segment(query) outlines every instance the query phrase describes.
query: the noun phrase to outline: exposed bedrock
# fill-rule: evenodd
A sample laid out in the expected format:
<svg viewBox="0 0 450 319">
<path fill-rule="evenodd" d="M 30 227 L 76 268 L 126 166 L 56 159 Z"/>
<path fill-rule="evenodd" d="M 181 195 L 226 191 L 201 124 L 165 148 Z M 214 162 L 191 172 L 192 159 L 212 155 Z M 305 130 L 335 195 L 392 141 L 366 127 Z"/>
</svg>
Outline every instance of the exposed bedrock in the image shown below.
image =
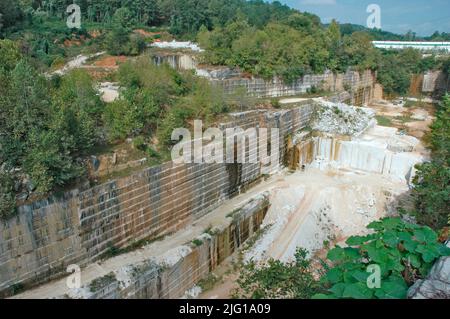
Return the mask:
<svg viewBox="0 0 450 319">
<path fill-rule="evenodd" d="M 338 93 L 332 97 L 333 102 L 347 102 L 356 105 L 364 105 L 370 103 L 374 96 L 374 89 L 376 81 L 376 75 L 369 70 L 362 72 L 358 72 L 349 70 L 345 73 L 335 74 L 331 71 L 327 71 L 322 74 L 311 74 L 301 77 L 292 83 L 285 83 L 280 77 L 275 77 L 270 80 L 259 78 L 245 76 L 238 70 L 223 66 L 211 66 L 199 64 L 197 55 L 189 53 L 170 50 L 153 52 L 153 61 L 158 65 L 165 63 L 178 70 L 194 70 L 198 76 L 204 77 L 210 80 L 212 84 L 222 88 L 224 92 L 231 94 L 243 89 L 248 95 L 261 98 L 266 97 L 278 97 L 298 95 L 306 93 L 313 88 Z"/>
<path fill-rule="evenodd" d="M 246 240 L 258 230 L 267 211 L 269 204 L 267 193 L 261 193 L 232 211 L 224 209 L 217 211 L 215 217 L 211 214 L 199 220 L 195 225 L 157 242 L 151 243 L 137 250 L 90 265 L 79 274 L 83 284 L 81 288 L 69 288 L 64 279 L 39 287 L 17 296 L 17 298 L 63 298 L 86 299 L 169 299 L 182 297 L 188 289 L 204 278 L 228 257 L 241 247 Z M 206 228 L 209 224 L 214 222 L 214 227 Z"/>
<path fill-rule="evenodd" d="M 413 299 L 450 299 L 450 257 L 442 257 L 433 267 L 430 272 L 429 276 L 424 280 L 419 280 L 409 289 L 408 294 L 408 298 Z M 450 242 L 448 242 L 447 246 L 450 247 Z"/>
</svg>

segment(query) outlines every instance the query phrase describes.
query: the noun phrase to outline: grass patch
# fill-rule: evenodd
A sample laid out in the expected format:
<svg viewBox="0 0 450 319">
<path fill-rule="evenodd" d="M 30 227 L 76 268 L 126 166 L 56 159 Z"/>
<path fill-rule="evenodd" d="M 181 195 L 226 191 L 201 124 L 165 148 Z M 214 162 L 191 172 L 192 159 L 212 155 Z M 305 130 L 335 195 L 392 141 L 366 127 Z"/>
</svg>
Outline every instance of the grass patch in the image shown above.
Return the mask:
<svg viewBox="0 0 450 319">
<path fill-rule="evenodd" d="M 404 124 L 407 123 L 416 121 L 409 116 L 397 116 L 395 119 L 399 121 Z"/>
<path fill-rule="evenodd" d="M 389 118 L 385 116 L 377 115 L 376 118 L 378 125 L 383 126 L 392 127 L 393 125 L 392 120 Z"/>
</svg>

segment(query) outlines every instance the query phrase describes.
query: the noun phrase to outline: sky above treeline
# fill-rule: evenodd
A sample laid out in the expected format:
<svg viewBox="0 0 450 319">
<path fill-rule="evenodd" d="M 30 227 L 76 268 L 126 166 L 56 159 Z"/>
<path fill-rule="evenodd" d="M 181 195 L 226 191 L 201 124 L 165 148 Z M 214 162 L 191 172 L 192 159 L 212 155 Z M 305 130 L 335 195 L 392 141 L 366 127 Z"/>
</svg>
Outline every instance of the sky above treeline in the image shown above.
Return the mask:
<svg viewBox="0 0 450 319">
<path fill-rule="evenodd" d="M 280 2 L 288 5 L 293 8 L 313 13 L 319 16 L 323 23 L 329 23 L 333 18 L 342 23 L 352 23 L 367 26 L 367 19 L 370 14 L 365 11 L 369 4 L 377 4 L 381 9 L 381 26 L 383 30 L 389 31 L 400 34 L 404 34 L 410 30 L 421 36 L 428 36 L 436 31 L 443 32 L 450 32 L 450 0 L 279 0 Z"/>
</svg>

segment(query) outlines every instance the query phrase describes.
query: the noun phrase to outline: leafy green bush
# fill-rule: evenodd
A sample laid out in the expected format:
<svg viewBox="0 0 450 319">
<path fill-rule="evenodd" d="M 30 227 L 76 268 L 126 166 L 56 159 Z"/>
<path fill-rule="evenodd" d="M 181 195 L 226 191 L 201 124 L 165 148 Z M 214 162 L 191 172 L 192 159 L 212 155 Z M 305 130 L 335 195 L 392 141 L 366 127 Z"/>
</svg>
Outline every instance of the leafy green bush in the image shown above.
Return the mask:
<svg viewBox="0 0 450 319">
<path fill-rule="evenodd" d="M 295 261 L 286 264 L 278 260 L 270 259 L 266 265 L 259 265 L 252 261 L 244 265 L 237 281 L 239 287 L 234 293 L 234 297 L 241 298 L 264 299 L 308 299 L 319 291 L 320 287 L 311 272 L 312 268 L 310 260 L 307 257 L 307 251 L 303 249 L 298 249 L 295 255 Z"/>
<path fill-rule="evenodd" d="M 129 34 L 129 31 L 120 27 L 115 28 L 107 34 L 105 41 L 108 52 L 113 55 L 123 55 L 136 56 L 140 54 L 144 49 L 146 45 L 144 39 L 140 36 L 136 34 Z"/>
<path fill-rule="evenodd" d="M 158 139 L 161 144 L 167 146 L 173 145 L 175 142 L 171 140 L 173 130 L 177 128 L 181 128 L 185 127 L 186 120 L 192 117 L 193 113 L 191 109 L 184 108 L 180 107 L 173 107 L 161 122 L 159 126 L 157 134 L 158 134 Z"/>
<path fill-rule="evenodd" d="M 151 147 L 148 147 L 146 150 L 146 151 L 150 158 L 159 159 L 161 159 L 161 154 L 159 153 Z"/>
<path fill-rule="evenodd" d="M 16 204 L 14 188 L 14 182 L 12 178 L 9 174 L 0 171 L 0 218 L 5 220 L 13 216 L 16 212 Z"/>
<path fill-rule="evenodd" d="M 338 246 L 328 252 L 327 258 L 332 264 L 320 281 L 327 287 L 327 293 L 314 295 L 314 298 L 343 298 L 366 299 L 376 298 L 381 299 L 406 298 L 408 287 L 417 279 L 426 277 L 435 260 L 441 257 L 450 255 L 450 249 L 438 242 L 438 236 L 431 228 L 408 223 L 403 221 L 399 218 L 387 218 L 371 223 L 367 228 L 375 232 L 366 236 L 358 236 L 350 237 L 346 242 L 349 247 L 343 248 Z M 381 287 L 370 289 L 367 283 L 370 274 L 367 270 L 370 265 L 379 265 L 381 272 Z"/>
<path fill-rule="evenodd" d="M 414 182 L 413 194 L 416 200 L 416 210 L 414 214 L 419 222 L 427 225 L 435 229 L 439 229 L 450 223 L 450 125 L 450 96 L 445 96 L 437 114 L 437 118 L 431 127 L 432 129 L 431 135 L 432 161 L 418 166 L 418 170 Z"/>
<path fill-rule="evenodd" d="M 117 281 L 117 279 L 115 273 L 111 272 L 110 273 L 102 277 L 97 278 L 92 281 L 89 285 L 89 288 L 91 292 L 98 292 L 98 291 L 107 287 Z"/>
<path fill-rule="evenodd" d="M 133 147 L 138 150 L 145 151 L 147 147 L 144 137 L 140 136 L 137 136 L 133 141 Z"/>
<path fill-rule="evenodd" d="M 272 98 L 270 103 L 273 108 L 277 109 L 281 108 L 281 104 L 279 99 L 275 98 Z"/>
</svg>

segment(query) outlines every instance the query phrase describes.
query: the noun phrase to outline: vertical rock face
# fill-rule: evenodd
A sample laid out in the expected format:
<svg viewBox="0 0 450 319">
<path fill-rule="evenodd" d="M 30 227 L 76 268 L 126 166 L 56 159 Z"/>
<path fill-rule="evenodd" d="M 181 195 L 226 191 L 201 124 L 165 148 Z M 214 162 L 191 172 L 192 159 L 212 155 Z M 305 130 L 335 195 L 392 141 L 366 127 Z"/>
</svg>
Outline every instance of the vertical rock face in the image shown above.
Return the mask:
<svg viewBox="0 0 450 319">
<path fill-rule="evenodd" d="M 429 71 L 425 73 L 423 77 L 422 92 L 425 93 L 432 93 L 437 96 L 440 96 L 450 89 L 450 80 L 449 75 L 443 72 L 438 70 L 439 71 Z"/>
<path fill-rule="evenodd" d="M 246 78 L 238 78 L 213 80 L 212 83 L 223 88 L 226 93 L 233 93 L 238 89 L 244 87 L 248 95 L 256 97 L 273 97 L 290 96 L 305 93 L 314 88 L 332 92 L 341 92 L 348 89 L 347 95 L 341 95 L 337 97 L 337 101 L 342 102 L 347 102 L 357 105 L 368 104 L 373 97 L 373 87 L 376 82 L 374 76 L 370 71 L 366 71 L 361 74 L 353 71 L 349 71 L 344 74 L 334 74 L 330 71 L 323 74 L 313 75 L 306 75 L 290 84 L 286 84 L 279 78 L 275 78 L 269 81 L 257 78 L 248 79 Z"/>
<path fill-rule="evenodd" d="M 436 88 L 437 81 L 441 72 L 439 71 L 434 71 L 436 72 L 430 71 L 426 73 L 425 73 L 422 86 L 422 92 L 427 93 L 433 93 Z"/>
<path fill-rule="evenodd" d="M 268 193 L 262 193 L 243 204 L 239 208 L 217 220 L 217 225 L 206 233 L 196 236 L 200 233 L 190 233 L 192 242 L 174 245 L 167 250 L 161 250 L 154 253 L 156 243 L 143 248 L 138 259 L 132 253 L 105 261 L 100 268 L 109 270 L 102 273 L 97 272 L 94 274 L 88 270 L 80 272 L 81 278 L 91 278 L 83 282 L 83 287 L 76 289 L 62 288 L 56 284 L 50 289 L 45 289 L 41 292 L 29 292 L 28 297 L 54 298 L 93 299 L 167 299 L 180 298 L 193 286 L 205 277 L 227 258 L 241 247 L 245 241 L 259 229 L 269 207 Z M 172 242 L 174 238 L 168 238 L 163 245 Z"/>
<path fill-rule="evenodd" d="M 430 272 L 429 276 L 424 280 L 418 280 L 410 289 L 408 293 L 408 298 L 413 299 L 450 299 L 450 257 L 442 257 L 433 267 Z M 450 242 L 446 245 L 450 248 Z"/>
<path fill-rule="evenodd" d="M 204 77 L 210 80 L 212 84 L 222 88 L 225 93 L 231 94 L 243 88 L 248 95 L 261 98 L 268 97 L 276 97 L 291 96 L 306 93 L 312 89 L 320 89 L 332 92 L 342 92 L 348 90 L 347 94 L 342 94 L 336 102 L 346 102 L 357 105 L 364 105 L 370 102 L 374 95 L 375 76 L 372 72 L 368 70 L 362 73 L 354 71 L 348 71 L 343 74 L 334 74 L 330 71 L 320 74 L 306 75 L 291 83 L 285 83 L 281 78 L 275 77 L 270 80 L 265 80 L 261 78 L 246 78 L 239 70 L 221 66 L 217 67 L 208 67 L 199 65 L 195 55 L 170 51 L 163 53 L 154 53 L 153 57 L 153 61 L 158 65 L 165 63 L 178 70 L 194 70 L 198 76 Z"/>
<path fill-rule="evenodd" d="M 314 139 L 314 152 L 313 158 L 318 159 L 314 165 L 320 168 L 325 166 L 334 165 L 340 168 L 353 169 L 371 173 L 375 173 L 385 175 L 401 181 L 409 181 L 408 177 L 415 165 L 423 161 L 423 157 L 417 154 L 405 152 L 393 152 L 386 148 L 359 140 L 348 141 L 331 138 L 326 138 L 318 137 Z"/>
</svg>

